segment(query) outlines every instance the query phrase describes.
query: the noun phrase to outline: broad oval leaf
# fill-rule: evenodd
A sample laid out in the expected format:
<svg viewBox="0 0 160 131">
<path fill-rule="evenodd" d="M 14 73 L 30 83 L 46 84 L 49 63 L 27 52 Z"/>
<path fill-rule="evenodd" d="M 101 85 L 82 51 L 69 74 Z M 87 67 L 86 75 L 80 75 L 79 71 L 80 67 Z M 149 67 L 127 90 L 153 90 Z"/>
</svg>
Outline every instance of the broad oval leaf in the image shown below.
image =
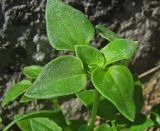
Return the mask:
<svg viewBox="0 0 160 131">
<path fill-rule="evenodd" d="M 67 124 L 63 115 L 62 111 L 59 109 L 55 109 L 57 110 L 52 111 L 54 110 L 46 110 L 36 111 L 26 114 L 20 115 L 16 118 L 2 130 L 5 131 L 6 131 L 15 124 L 20 121 L 25 120 L 32 118 L 36 118 L 41 117 L 48 118 L 52 120 L 59 125 L 63 127 L 66 127 L 67 125 Z"/>
<path fill-rule="evenodd" d="M 42 72 L 33 84 L 25 94 L 27 97 L 40 99 L 55 98 L 53 97 L 68 95 L 76 93 L 83 89 L 86 86 L 87 80 L 86 76 L 83 70 L 83 65 L 81 61 L 77 58 L 73 56 L 62 56 L 60 57 L 55 59 L 48 64 L 44 67 Z"/>
<path fill-rule="evenodd" d="M 102 96 L 101 95 L 100 100 L 99 106 L 98 108 L 97 115 L 104 119 L 111 120 L 113 120 L 115 118 L 117 111 L 116 107 L 109 101 L 105 98 Z M 92 107 L 96 96 L 95 92 L 96 94 L 95 90 L 88 90 L 81 92 L 77 94 L 78 97 L 83 104 L 91 110 L 92 110 Z"/>
<path fill-rule="evenodd" d="M 103 124 L 99 126 L 94 130 L 97 131 L 114 131 L 112 127 L 110 125 L 106 124 Z"/>
<path fill-rule="evenodd" d="M 75 46 L 76 55 L 81 59 L 84 64 L 91 65 L 103 66 L 105 63 L 105 59 L 103 54 L 97 49 L 93 47 L 85 45 L 77 45 L 79 46 Z"/>
<path fill-rule="evenodd" d="M 116 106 L 116 107 L 119 111 L 123 115 L 128 119 L 131 121 L 134 121 L 135 115 L 135 107 L 133 95 L 134 95 L 134 84 L 133 80 L 132 75 L 128 69 L 125 66 L 121 65 L 116 65 L 109 67 L 107 70 L 100 68 L 97 69 L 93 72 L 91 77 L 92 81 L 92 82 L 97 90 L 106 98 Z"/>
<path fill-rule="evenodd" d="M 32 130 L 30 131 L 62 131 L 62 128 L 58 126 L 55 122 L 50 120 L 47 118 L 32 118 L 31 120 L 30 118 L 31 128 Z"/>
<path fill-rule="evenodd" d="M 22 73 L 28 78 L 32 79 L 36 79 L 41 72 L 42 71 L 42 67 L 37 65 L 30 65 L 32 66 L 27 66 L 23 68 Z"/>
<path fill-rule="evenodd" d="M 55 49 L 60 50 L 74 50 L 74 46 L 77 45 L 87 45 L 93 37 L 94 35 L 94 30 L 91 24 L 84 14 L 68 5 L 64 3 L 59 0 L 47 0 L 46 15 L 47 32 L 49 40 L 51 44 Z"/>
<path fill-rule="evenodd" d="M 113 41 L 117 39 L 122 38 L 120 36 L 113 32 L 109 29 L 104 27 L 102 24 L 98 24 L 97 26 L 96 24 L 96 29 L 99 34 L 104 38 L 110 41 Z"/>
<path fill-rule="evenodd" d="M 106 65 L 122 60 L 128 60 L 132 58 L 136 51 L 138 47 L 138 46 L 137 42 L 129 40 L 121 39 L 117 39 L 117 40 L 110 42 L 108 45 L 101 49 L 101 51 L 104 55 L 106 59 L 106 61 L 105 65 Z"/>
<path fill-rule="evenodd" d="M 14 100 L 19 96 L 25 92 L 31 85 L 31 82 L 27 80 L 23 80 L 19 82 L 11 87 L 6 93 L 3 101 L 2 104 L 4 106 L 10 102 Z"/>
</svg>

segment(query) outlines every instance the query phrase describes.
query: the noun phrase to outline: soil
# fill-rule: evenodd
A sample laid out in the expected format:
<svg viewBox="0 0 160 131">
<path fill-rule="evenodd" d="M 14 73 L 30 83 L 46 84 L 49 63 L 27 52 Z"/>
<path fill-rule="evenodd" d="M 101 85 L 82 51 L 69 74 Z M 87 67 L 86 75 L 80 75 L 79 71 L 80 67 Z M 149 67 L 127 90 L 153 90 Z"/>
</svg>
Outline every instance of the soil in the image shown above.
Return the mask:
<svg viewBox="0 0 160 131">
<path fill-rule="evenodd" d="M 20 72 L 22 68 L 26 65 L 37 64 L 43 65 L 52 59 L 58 56 L 67 52 L 55 51 L 49 44 L 46 34 L 45 21 L 44 17 L 46 0 L 1 0 L 0 3 L 0 101 L 1 103 L 4 94 L 9 87 L 16 82 L 22 79 L 23 77 Z M 139 47 L 138 51 L 130 65 L 131 70 L 139 74 L 144 72 L 157 65 L 159 65 L 160 61 L 160 36 L 159 38 L 160 30 L 160 0 L 65 0 L 65 2 L 80 10 L 85 13 L 94 25 L 101 23 L 107 27 L 121 35 L 122 37 L 139 41 Z M 26 106 L 18 104 L 19 103 L 15 101 L 5 108 L 0 107 L 0 115 L 3 119 L 4 124 L 8 123 L 15 114 L 19 112 L 21 113 L 26 112 L 30 110 L 42 108 L 46 105 L 48 106 L 48 104 L 43 104 L 32 103 Z M 100 48 L 106 45 L 107 41 L 101 38 L 96 34 L 92 44 Z M 148 77 L 149 82 L 156 79 L 157 86 L 156 89 L 160 88 L 160 84 L 158 82 L 160 77 L 159 75 L 154 74 Z M 155 90 L 155 86 L 151 86 L 148 90 L 150 89 L 151 93 L 143 94 L 145 95 L 152 94 L 149 96 L 153 96 L 158 91 L 151 91 Z M 160 103 L 159 98 L 159 94 L 156 98 L 156 103 Z M 147 91 L 147 86 L 144 85 L 144 86 Z M 147 100 L 151 97 L 145 97 Z"/>
</svg>

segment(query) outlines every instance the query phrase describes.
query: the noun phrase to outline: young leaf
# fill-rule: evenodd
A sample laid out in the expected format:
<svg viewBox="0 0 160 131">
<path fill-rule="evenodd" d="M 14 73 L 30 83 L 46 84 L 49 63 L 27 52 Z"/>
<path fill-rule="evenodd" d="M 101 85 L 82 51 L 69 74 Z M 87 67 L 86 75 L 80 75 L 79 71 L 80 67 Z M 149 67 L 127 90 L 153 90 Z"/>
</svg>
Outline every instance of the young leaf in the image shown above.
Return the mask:
<svg viewBox="0 0 160 131">
<path fill-rule="evenodd" d="M 138 46 L 137 42 L 129 40 L 121 39 L 117 39 L 117 40 L 110 42 L 108 45 L 101 49 L 101 51 L 104 55 L 106 59 L 106 63 L 105 63 L 106 65 L 122 60 L 128 60 L 132 58 L 134 54 L 138 47 Z"/>
<path fill-rule="evenodd" d="M 106 124 L 103 124 L 99 126 L 94 130 L 97 131 L 114 131 L 112 127 L 110 125 Z"/>
<path fill-rule="evenodd" d="M 25 94 L 27 97 L 40 99 L 55 98 L 53 97 L 68 95 L 76 93 L 82 90 L 86 85 L 87 81 L 86 76 L 83 70 L 83 65 L 81 61 L 77 58 L 72 56 L 62 56 L 60 57 L 55 59 L 48 64 L 44 67 L 42 72 L 33 84 Z"/>
<path fill-rule="evenodd" d="M 21 103 L 25 103 L 31 101 L 35 101 L 36 99 L 25 96 L 25 94 L 21 97 L 20 102 Z"/>
<path fill-rule="evenodd" d="M 106 28 L 101 24 L 97 24 L 99 25 L 96 25 L 96 29 L 99 34 L 104 38 L 110 41 L 113 41 L 117 39 L 120 39 L 121 37 L 117 35 L 117 34 Z"/>
<path fill-rule="evenodd" d="M 76 55 L 81 59 L 84 64 L 91 65 L 103 66 L 105 63 L 105 59 L 102 53 L 97 49 L 93 47 L 85 45 L 77 45 L 79 46 L 75 46 Z"/>
<path fill-rule="evenodd" d="M 31 82 L 27 80 L 23 80 L 19 82 L 11 87 L 6 93 L 3 101 L 2 104 L 4 106 L 15 99 L 22 94 L 31 86 Z"/>
<path fill-rule="evenodd" d="M 117 112 L 117 110 L 113 104 L 105 98 L 102 95 L 100 98 L 100 103 L 98 108 L 97 115 L 104 119 L 111 120 L 113 120 L 114 119 Z M 94 94 L 96 93 L 95 90 L 88 90 L 81 92 L 77 94 L 77 95 L 83 104 L 91 110 L 92 110 L 93 103 L 96 95 Z"/>
<path fill-rule="evenodd" d="M 37 111 L 26 114 L 20 115 L 16 118 L 2 130 L 5 131 L 6 131 L 16 123 L 20 121 L 32 118 L 36 118 L 40 117 L 49 118 L 51 119 L 59 125 L 63 127 L 67 126 L 65 119 L 61 110 L 59 109 L 57 109 L 53 111 L 51 110 L 45 110 Z"/>
<path fill-rule="evenodd" d="M 88 44 L 93 37 L 94 35 L 94 30 L 91 24 L 84 14 L 68 5 L 64 3 L 59 0 L 47 0 L 46 15 L 47 32 L 49 40 L 51 44 L 55 49 L 60 50 L 74 50 L 74 46 L 77 45 L 88 45 Z"/>
<path fill-rule="evenodd" d="M 30 119 L 30 121 L 32 130 L 30 131 L 62 131 L 62 128 L 60 127 L 55 123 L 47 118 L 34 118 Z"/>
<path fill-rule="evenodd" d="M 42 71 L 42 67 L 41 66 L 33 65 L 32 66 L 28 66 L 23 68 L 22 73 L 28 78 L 32 79 L 36 79 L 41 72 Z"/>
<path fill-rule="evenodd" d="M 92 82 L 97 90 L 106 98 L 116 106 L 116 107 L 119 111 L 121 113 L 128 119 L 131 121 L 134 121 L 135 113 L 135 106 L 133 97 L 134 93 L 134 85 L 132 76 L 130 72 L 125 66 L 121 65 L 115 65 L 110 67 L 106 70 L 102 69 L 103 68 L 98 68 L 93 72 L 91 77 L 92 81 Z"/>
</svg>

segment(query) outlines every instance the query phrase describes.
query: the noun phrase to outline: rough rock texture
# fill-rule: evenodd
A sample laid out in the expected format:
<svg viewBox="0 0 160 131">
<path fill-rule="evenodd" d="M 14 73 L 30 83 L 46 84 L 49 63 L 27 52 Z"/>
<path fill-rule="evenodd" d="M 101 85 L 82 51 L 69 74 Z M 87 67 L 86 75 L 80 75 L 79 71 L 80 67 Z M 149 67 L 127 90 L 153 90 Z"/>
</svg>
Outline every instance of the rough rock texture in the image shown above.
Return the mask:
<svg viewBox="0 0 160 131">
<path fill-rule="evenodd" d="M 46 34 L 44 14 L 45 10 L 45 6 L 46 0 L 1 0 L 0 3 L 0 103 L 4 93 L 7 89 L 9 87 L 7 83 L 13 83 L 23 77 L 20 75 L 20 70 L 24 65 L 37 64 L 42 64 L 42 65 L 58 55 L 63 54 L 63 52 L 56 51 L 48 44 L 48 40 Z M 131 69 L 138 73 L 141 73 L 156 65 L 160 58 L 160 36 L 159 38 L 160 30 L 160 0 L 66 0 L 64 1 L 85 13 L 87 15 L 94 25 L 101 23 L 105 25 L 109 28 L 118 33 L 123 37 L 138 40 L 140 44 L 140 47 L 134 59 L 131 64 Z M 11 117 L 15 113 L 19 112 L 18 110 L 23 110 L 24 113 L 23 106 L 14 107 L 19 104 L 15 102 L 2 110 L 0 109 L 0 117 L 3 113 L 3 117 L 5 121 L 9 121 Z M 104 46 L 108 42 L 96 35 L 96 36 L 92 43 L 99 48 Z M 16 108 L 18 112 L 15 112 Z M 12 110 L 14 112 L 9 112 Z"/>
</svg>

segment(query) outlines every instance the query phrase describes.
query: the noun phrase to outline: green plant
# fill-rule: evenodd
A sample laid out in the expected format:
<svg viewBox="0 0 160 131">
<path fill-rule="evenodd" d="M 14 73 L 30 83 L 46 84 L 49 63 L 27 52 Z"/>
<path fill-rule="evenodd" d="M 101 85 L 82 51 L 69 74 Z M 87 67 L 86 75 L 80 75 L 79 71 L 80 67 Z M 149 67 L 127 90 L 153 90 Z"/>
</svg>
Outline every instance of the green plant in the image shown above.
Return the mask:
<svg viewBox="0 0 160 131">
<path fill-rule="evenodd" d="M 134 41 L 123 39 L 119 36 L 106 28 L 102 25 L 97 25 L 96 28 L 97 32 L 110 42 L 103 48 L 99 50 L 89 45 L 94 36 L 94 28 L 84 14 L 59 0 L 48 0 L 46 10 L 46 19 L 48 37 L 51 44 L 55 49 L 75 52 L 76 56 L 61 56 L 53 60 L 44 67 L 35 66 L 25 67 L 22 72 L 26 76 L 27 80 L 23 80 L 12 87 L 6 94 L 3 103 L 4 106 L 19 96 L 23 94 L 23 95 L 20 101 L 23 102 L 31 101 L 41 99 L 48 99 L 52 101 L 57 99 L 58 97 L 75 94 L 80 100 L 91 112 L 90 119 L 87 125 L 86 121 L 74 120 L 68 120 L 66 121 L 60 108 L 55 102 L 57 109 L 53 110 L 45 110 L 33 112 L 26 114 L 15 116 L 14 120 L 7 126 L 5 127 L 4 131 L 8 130 L 12 125 L 16 123 L 22 131 L 39 131 L 43 130 L 48 131 L 62 131 L 62 129 L 66 131 L 93 131 L 95 128 L 95 131 L 114 131 L 121 130 L 142 131 L 154 125 L 151 119 L 141 114 L 141 110 L 143 103 L 142 89 L 139 80 L 133 77 L 127 66 L 136 51 L 138 47 L 138 43 Z M 110 122 L 106 122 L 98 127 L 94 126 L 97 115 L 105 120 L 109 120 Z M 87 81 L 91 81 L 93 86 L 86 90 Z"/>
</svg>

